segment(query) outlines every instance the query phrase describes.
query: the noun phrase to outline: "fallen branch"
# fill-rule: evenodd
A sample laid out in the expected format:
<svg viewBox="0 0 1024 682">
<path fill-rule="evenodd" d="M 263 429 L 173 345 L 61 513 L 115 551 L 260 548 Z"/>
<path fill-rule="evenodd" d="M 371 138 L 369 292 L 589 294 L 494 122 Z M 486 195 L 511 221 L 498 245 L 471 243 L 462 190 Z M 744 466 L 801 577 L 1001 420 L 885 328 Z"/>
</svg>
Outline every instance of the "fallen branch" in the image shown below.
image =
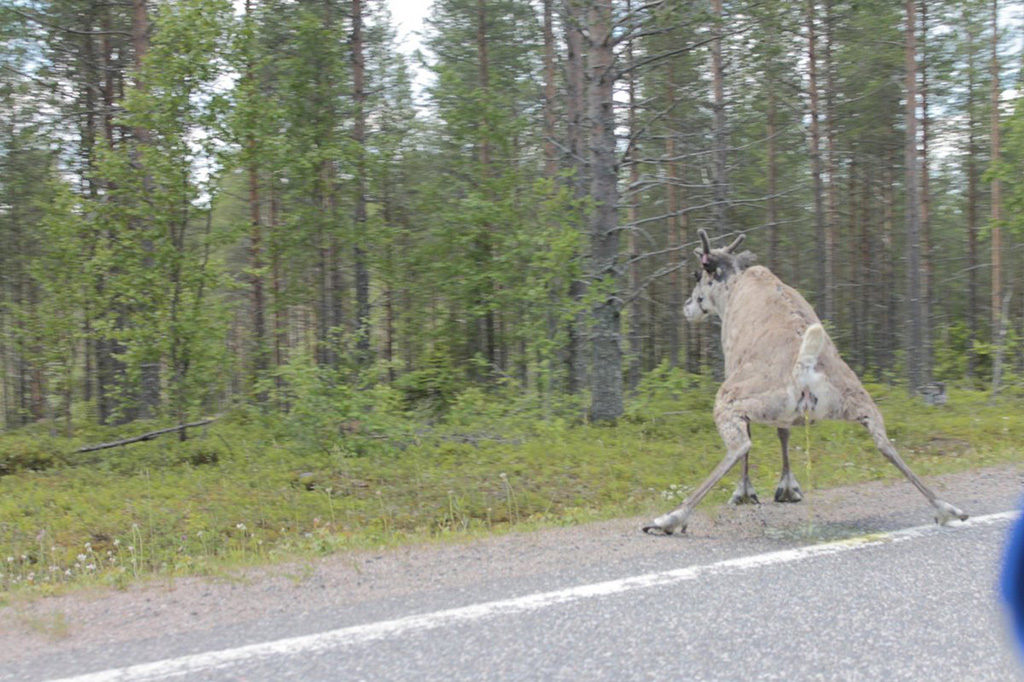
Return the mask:
<svg viewBox="0 0 1024 682">
<path fill-rule="evenodd" d="M 186 429 L 205 425 L 215 421 L 218 417 L 214 417 L 199 421 L 153 431 L 136 436 L 112 442 L 104 443 L 95 445 L 85 446 L 75 451 L 77 453 L 84 453 L 125 445 L 136 442 L 151 440 L 161 435 Z"/>
</svg>

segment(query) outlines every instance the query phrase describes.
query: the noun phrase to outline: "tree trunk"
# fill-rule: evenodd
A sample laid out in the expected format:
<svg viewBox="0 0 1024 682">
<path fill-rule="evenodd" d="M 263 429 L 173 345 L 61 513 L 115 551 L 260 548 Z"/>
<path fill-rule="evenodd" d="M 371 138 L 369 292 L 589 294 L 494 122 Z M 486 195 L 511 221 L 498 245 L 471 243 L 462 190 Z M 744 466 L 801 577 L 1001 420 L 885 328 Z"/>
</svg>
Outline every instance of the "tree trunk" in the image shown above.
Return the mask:
<svg viewBox="0 0 1024 682">
<path fill-rule="evenodd" d="M 145 418 L 155 417 L 160 403 L 160 358 L 151 350 L 149 356 L 140 366 L 140 385 L 138 395 L 137 410 L 131 409 L 126 412 L 126 416 Z M 151 29 L 149 20 L 146 0 L 132 0 L 133 8 L 131 34 L 134 54 L 135 86 L 139 90 L 146 90 L 146 85 L 141 78 L 141 72 L 149 47 Z M 145 126 L 136 126 L 131 133 L 137 146 L 150 145 L 151 133 Z M 148 254 L 144 259 L 145 264 L 152 263 L 153 239 L 145 233 L 142 237 L 142 248 Z M 153 184 L 148 172 L 143 181 L 143 187 L 147 189 Z M 138 228 L 147 233 L 152 228 L 142 223 Z M 136 163 L 141 164 L 141 156 L 136 149 Z"/>
<path fill-rule="evenodd" d="M 712 0 L 712 10 L 714 18 L 714 38 L 711 43 L 713 102 L 713 132 L 713 217 L 715 229 L 719 235 L 725 235 L 730 231 L 728 205 L 727 138 L 724 87 L 724 67 L 722 55 L 723 13 L 722 0 Z"/>
<path fill-rule="evenodd" d="M 922 329 L 920 241 L 919 188 L 917 136 L 917 111 L 916 25 L 915 0 L 906 0 L 905 52 L 906 88 L 905 121 L 906 130 L 905 153 L 906 196 L 905 215 L 907 234 L 907 303 L 908 307 L 907 364 L 908 390 L 912 396 L 922 383 L 921 358 Z"/>
<path fill-rule="evenodd" d="M 498 356 L 497 339 L 497 330 L 499 325 L 494 308 L 489 304 L 495 292 L 495 283 L 489 280 L 484 283 L 485 288 L 481 293 L 481 304 L 485 311 L 480 327 L 483 351 L 491 371 L 504 370 Z M 484 96 L 489 98 L 490 86 L 490 61 L 488 39 L 488 20 L 485 0 L 477 0 L 477 24 L 476 29 L 478 80 L 478 85 Z M 486 181 L 492 174 L 491 136 L 490 122 L 484 115 L 479 122 L 480 134 L 478 152 L 482 179 Z M 493 258 L 493 225 L 485 225 L 482 237 L 482 254 L 488 269 Z"/>
<path fill-rule="evenodd" d="M 897 311 L 896 290 L 894 234 L 895 226 L 894 210 L 895 198 L 895 151 L 891 146 L 884 161 L 883 178 L 883 207 L 882 252 L 881 301 L 884 312 L 883 334 L 879 364 L 885 369 L 893 366 L 894 354 L 897 347 Z"/>
<path fill-rule="evenodd" d="M 808 37 L 808 75 L 810 152 L 815 230 L 815 258 L 816 262 L 815 279 L 815 301 L 821 318 L 827 321 L 830 304 L 828 297 L 827 244 L 824 202 L 819 115 L 820 109 L 817 76 L 815 0 L 808 0 L 806 17 Z"/>
<path fill-rule="evenodd" d="M 920 0 L 921 30 L 921 39 L 919 64 L 921 87 L 920 91 L 921 111 L 921 150 L 920 154 L 921 172 L 920 204 L 921 238 L 922 347 L 921 351 L 922 367 L 922 383 L 930 383 L 932 379 L 933 356 L 931 323 L 932 313 L 932 240 L 930 214 L 930 182 L 929 159 L 930 127 L 928 93 L 928 61 L 927 57 L 928 21 L 928 0 Z"/>
<path fill-rule="evenodd" d="M 1000 316 L 1002 294 L 1002 232 L 1001 228 L 1002 212 L 1001 185 L 998 169 L 1001 155 L 999 102 L 1000 98 L 1000 82 L 998 48 L 999 33 L 998 26 L 998 0 L 992 0 L 992 6 L 991 83 L 991 166 L 998 170 L 992 175 L 991 188 L 991 255 L 992 277 L 991 306 L 991 322 L 994 336 L 1001 323 Z"/>
<path fill-rule="evenodd" d="M 588 177 L 586 142 L 586 129 L 584 123 L 586 107 L 586 86 L 583 55 L 582 12 L 574 0 L 563 0 L 563 22 L 567 49 L 566 64 L 567 75 L 566 80 L 567 91 L 566 108 L 568 123 L 568 166 L 573 169 L 572 184 L 574 198 L 581 201 L 587 195 Z M 583 300 L 587 290 L 587 283 L 581 278 L 574 278 L 569 284 L 569 300 L 574 311 L 567 330 L 566 366 L 568 377 L 567 388 L 570 393 L 574 394 L 584 389 L 588 382 L 588 363 L 585 349 L 586 335 L 586 315 L 583 311 Z M 585 229 L 582 211 L 578 210 L 581 232 Z"/>
<path fill-rule="evenodd" d="M 261 220 L 259 189 L 259 173 L 255 155 L 256 142 L 254 138 L 249 139 L 250 158 L 248 164 L 250 224 L 250 246 L 251 310 L 253 341 L 253 368 L 258 377 L 268 369 L 266 338 L 264 280 L 262 272 L 263 264 L 263 234 Z"/>
<path fill-rule="evenodd" d="M 612 29 L 612 0 L 592 0 L 587 11 L 587 70 L 589 85 L 587 114 L 590 126 L 590 194 L 593 204 L 590 221 L 591 283 L 597 294 L 592 310 L 593 319 L 592 330 L 593 371 L 590 419 L 596 422 L 614 421 L 623 413 L 623 389 L 620 318 L 621 296 L 619 280 L 619 228 L 617 220 L 618 188 L 614 106 L 615 56 Z"/>
<path fill-rule="evenodd" d="M 365 89 L 365 62 L 363 46 L 363 13 L 362 0 L 352 0 L 351 10 L 352 32 L 351 36 L 353 93 L 355 106 L 352 137 L 357 160 L 355 171 L 355 191 L 353 215 L 355 236 L 353 250 L 355 285 L 356 348 L 359 362 L 365 363 L 370 361 L 370 281 L 364 245 L 368 242 L 367 227 L 367 171 L 365 157 L 366 134 Z"/>
<path fill-rule="evenodd" d="M 258 147 L 257 139 L 254 133 L 250 133 L 246 145 L 248 153 L 247 165 L 250 226 L 250 265 L 252 338 L 252 367 L 257 379 L 261 379 L 268 368 L 268 359 L 266 337 L 264 279 L 262 272 L 263 266 L 263 233 L 261 217 Z M 255 72 L 251 57 L 247 57 L 245 75 L 250 87 L 250 97 L 258 97 L 258 91 Z M 245 0 L 245 16 L 252 19 L 252 0 Z M 259 403 L 266 399 L 265 393 L 257 396 Z"/>
<path fill-rule="evenodd" d="M 966 374 L 969 379 L 975 376 L 977 358 L 975 349 L 977 341 L 977 307 L 978 285 L 977 277 L 978 257 L 977 248 L 979 189 L 978 184 L 977 160 L 979 152 L 977 142 L 975 113 L 976 105 L 975 60 L 975 35 L 968 11 L 965 7 L 963 14 L 964 24 L 969 32 L 968 59 L 967 110 L 968 142 L 966 165 L 967 185 L 966 226 L 968 287 L 965 311 L 968 338 L 967 347 Z"/>
<path fill-rule="evenodd" d="M 777 198 L 778 188 L 778 166 L 776 142 L 777 128 L 777 103 L 775 97 L 775 88 L 770 85 L 768 91 L 767 118 L 767 186 L 768 190 L 767 211 L 767 220 L 769 236 L 767 264 L 770 270 L 778 274 L 780 265 L 778 206 Z"/>
<path fill-rule="evenodd" d="M 543 0 L 544 86 L 544 101 L 543 122 L 544 140 L 543 144 L 544 152 L 544 174 L 546 178 L 554 180 L 558 172 L 558 160 L 555 143 L 557 114 L 555 109 L 556 103 L 556 59 L 553 20 L 553 13 L 552 0 Z"/>
<path fill-rule="evenodd" d="M 280 249 L 276 243 L 279 209 L 278 193 L 272 176 L 267 188 L 270 194 L 269 219 L 269 233 L 272 245 L 271 254 L 271 271 L 272 283 L 274 328 L 273 349 L 273 365 L 275 369 L 280 368 L 284 363 L 285 350 L 288 345 L 288 328 L 286 319 L 286 310 L 283 298 L 282 268 L 280 253 Z M 284 379 L 275 372 L 275 386 L 279 395 L 284 386 Z M 286 409 L 286 405 L 280 404 L 280 409 Z"/>
<path fill-rule="evenodd" d="M 824 290 L 823 319 L 836 321 L 837 309 L 836 295 L 838 275 L 836 271 L 836 259 L 838 223 L 838 172 L 839 166 L 837 149 L 836 128 L 834 66 L 832 62 L 833 27 L 832 0 L 825 0 L 824 44 L 824 67 L 826 84 L 825 103 L 825 133 L 827 148 L 825 171 L 828 181 L 826 189 L 826 215 L 824 255 Z"/>
<path fill-rule="evenodd" d="M 640 287 L 640 253 L 637 229 L 637 205 L 639 173 L 639 162 L 637 154 L 636 139 L 638 132 L 636 118 L 636 85 L 634 71 L 630 71 L 628 82 L 628 98 L 627 129 L 629 137 L 629 145 L 627 151 L 627 162 L 629 166 L 627 217 L 629 260 L 629 290 L 630 304 L 628 321 L 629 356 L 626 387 L 632 392 L 640 381 L 642 354 L 643 312 Z M 632 64 L 633 56 L 633 40 L 629 39 L 627 45 L 627 61 Z M 631 12 L 631 1 L 627 0 L 626 5 L 627 14 Z"/>
<path fill-rule="evenodd" d="M 665 146 L 667 182 L 666 189 L 667 211 L 669 216 L 667 227 L 667 242 L 670 254 L 669 260 L 677 266 L 671 271 L 669 299 L 670 303 L 668 338 L 669 363 L 673 367 L 679 366 L 679 354 L 681 349 L 680 333 L 682 326 L 683 289 L 685 282 L 683 275 L 686 263 L 686 253 L 682 250 L 683 238 L 680 226 L 681 222 L 679 197 L 680 189 L 677 185 L 679 181 L 678 163 L 675 158 L 676 154 L 675 135 L 670 131 L 666 135 Z M 672 108 L 671 97 L 672 83 L 670 78 L 668 87 L 670 100 L 669 109 Z"/>
</svg>

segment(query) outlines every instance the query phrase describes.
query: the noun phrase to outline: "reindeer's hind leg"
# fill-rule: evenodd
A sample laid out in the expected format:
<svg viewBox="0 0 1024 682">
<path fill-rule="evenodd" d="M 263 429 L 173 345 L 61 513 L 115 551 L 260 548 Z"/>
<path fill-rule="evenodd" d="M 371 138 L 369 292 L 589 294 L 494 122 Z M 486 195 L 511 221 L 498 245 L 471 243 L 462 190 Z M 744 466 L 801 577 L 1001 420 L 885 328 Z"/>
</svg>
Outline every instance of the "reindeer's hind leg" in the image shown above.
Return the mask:
<svg viewBox="0 0 1024 682">
<path fill-rule="evenodd" d="M 730 503 L 735 505 L 752 503 L 755 504 L 760 504 L 758 497 L 749 477 L 749 451 L 742 459 L 742 473 L 736 489 L 730 499 Z M 747 427 L 747 433 L 748 441 L 750 438 L 750 427 L 748 422 Z"/>
<path fill-rule="evenodd" d="M 938 498 L 930 488 L 921 481 L 900 457 L 887 436 L 882 416 L 877 408 L 865 393 L 866 401 L 862 402 L 854 412 L 846 417 L 851 421 L 857 421 L 867 428 L 878 448 L 887 459 L 898 468 L 913 485 L 926 497 L 936 510 L 935 518 L 937 523 L 944 525 L 954 519 L 966 520 L 968 515 L 956 507 Z"/>
<path fill-rule="evenodd" d="M 774 497 L 776 502 L 798 502 L 802 500 L 802 492 L 798 483 L 791 471 L 788 453 L 788 446 L 790 429 L 779 427 L 777 431 L 781 446 L 782 460 L 782 471 L 779 483 L 776 489 Z"/>
<path fill-rule="evenodd" d="M 719 432 L 725 443 L 727 451 L 725 456 L 708 477 L 681 505 L 672 511 L 655 519 L 649 524 L 642 527 L 643 531 L 649 533 L 661 532 L 667 535 L 677 532 L 685 532 L 689 516 L 697 505 L 710 490 L 738 461 L 749 453 L 751 443 L 748 432 L 748 422 L 743 411 L 729 407 L 723 409 L 715 407 L 715 419 Z"/>
</svg>

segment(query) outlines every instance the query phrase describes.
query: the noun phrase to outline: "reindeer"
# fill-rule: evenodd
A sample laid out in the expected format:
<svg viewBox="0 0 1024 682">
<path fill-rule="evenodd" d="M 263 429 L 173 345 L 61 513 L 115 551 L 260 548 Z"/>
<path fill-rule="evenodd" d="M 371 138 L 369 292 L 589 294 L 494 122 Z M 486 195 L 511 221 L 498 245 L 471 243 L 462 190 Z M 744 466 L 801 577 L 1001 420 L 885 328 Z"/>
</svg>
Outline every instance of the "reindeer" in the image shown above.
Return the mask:
<svg viewBox="0 0 1024 682">
<path fill-rule="evenodd" d="M 746 235 L 740 234 L 729 246 L 713 250 L 706 231 L 700 230 L 701 248 L 694 250 L 701 264 L 694 290 L 684 306 L 684 315 L 691 323 L 715 314 L 721 319 L 721 336 L 725 362 L 725 378 L 716 395 L 714 421 L 726 447 L 726 455 L 709 476 L 680 506 L 643 527 L 644 532 L 669 534 L 685 531 L 690 514 L 708 492 L 741 458 L 742 474 L 732 501 L 738 503 L 758 501 L 748 474 L 751 422 L 776 425 L 782 448 L 783 472 L 774 497 L 779 502 L 798 502 L 803 495 L 789 467 L 788 448 L 789 428 L 800 423 L 825 419 L 857 422 L 865 426 L 880 451 L 934 506 L 936 522 L 943 525 L 954 519 L 966 520 L 968 515 L 935 495 L 902 460 L 888 438 L 881 413 L 848 365 L 842 360 L 808 301 L 764 267 L 755 265 L 756 256 L 749 251 L 734 253 Z"/>
</svg>

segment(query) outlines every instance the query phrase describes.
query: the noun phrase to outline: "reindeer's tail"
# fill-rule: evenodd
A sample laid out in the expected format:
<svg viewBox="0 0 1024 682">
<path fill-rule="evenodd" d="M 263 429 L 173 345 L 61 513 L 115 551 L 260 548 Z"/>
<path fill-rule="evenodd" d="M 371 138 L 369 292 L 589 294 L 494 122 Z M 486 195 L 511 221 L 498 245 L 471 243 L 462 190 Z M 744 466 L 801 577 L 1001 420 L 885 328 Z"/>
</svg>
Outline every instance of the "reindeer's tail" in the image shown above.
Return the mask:
<svg viewBox="0 0 1024 682">
<path fill-rule="evenodd" d="M 807 370 L 813 369 L 817 363 L 818 357 L 824 347 L 827 336 L 824 329 L 820 323 L 814 323 L 807 328 L 804 333 L 797 359 L 796 366 Z"/>
</svg>

